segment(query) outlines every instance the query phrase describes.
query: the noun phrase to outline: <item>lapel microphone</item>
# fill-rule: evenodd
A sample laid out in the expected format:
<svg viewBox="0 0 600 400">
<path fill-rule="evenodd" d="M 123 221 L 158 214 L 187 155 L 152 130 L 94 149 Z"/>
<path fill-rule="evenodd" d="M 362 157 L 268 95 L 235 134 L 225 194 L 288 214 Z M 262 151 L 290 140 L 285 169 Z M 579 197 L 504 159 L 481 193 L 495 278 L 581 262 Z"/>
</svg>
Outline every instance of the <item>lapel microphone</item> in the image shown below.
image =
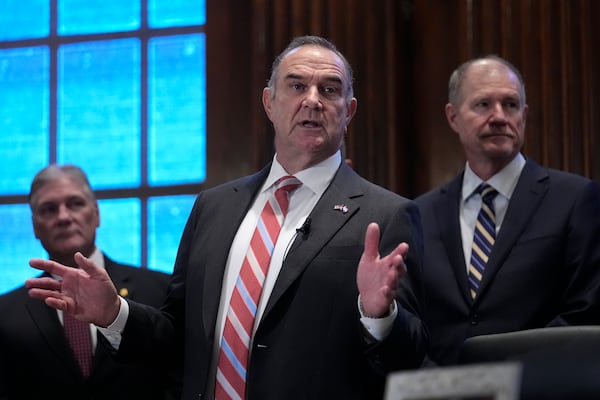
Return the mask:
<svg viewBox="0 0 600 400">
<path fill-rule="evenodd" d="M 306 238 L 310 231 L 311 223 L 311 218 L 307 217 L 306 219 L 300 228 L 297 228 L 296 231 L 298 233 L 302 233 L 304 239 Z"/>
</svg>

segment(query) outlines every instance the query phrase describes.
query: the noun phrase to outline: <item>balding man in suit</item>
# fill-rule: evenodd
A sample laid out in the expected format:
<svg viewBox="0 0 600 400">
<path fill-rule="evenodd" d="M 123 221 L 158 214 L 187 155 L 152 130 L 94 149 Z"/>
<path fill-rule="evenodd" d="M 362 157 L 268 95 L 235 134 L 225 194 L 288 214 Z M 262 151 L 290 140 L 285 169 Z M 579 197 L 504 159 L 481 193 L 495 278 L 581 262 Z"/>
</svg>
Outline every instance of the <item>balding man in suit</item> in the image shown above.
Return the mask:
<svg viewBox="0 0 600 400">
<path fill-rule="evenodd" d="M 0 399 L 31 399 L 35 398 L 60 399 L 150 399 L 162 400 L 172 398 L 180 391 L 175 372 L 164 374 L 142 363 L 119 363 L 108 347 L 100 344 L 103 339 L 93 324 L 85 324 L 82 329 L 88 343 L 85 365 L 81 365 L 72 349 L 65 328 L 70 322 L 64 313 L 28 296 L 27 288 L 21 287 L 0 297 Z M 95 244 L 96 230 L 100 223 L 100 215 L 96 198 L 84 173 L 78 166 L 53 164 L 40 171 L 33 179 L 29 196 L 34 233 L 48 253 L 50 259 L 75 268 L 74 253 L 81 252 L 106 272 L 121 297 L 157 307 L 162 304 L 167 292 L 169 276 L 158 272 L 117 263 L 104 254 Z M 60 280 L 61 278 L 46 273 L 42 276 Z"/>
<path fill-rule="evenodd" d="M 459 138 L 467 159 L 465 170 L 453 180 L 415 199 L 422 215 L 425 244 L 425 317 L 431 336 L 430 360 L 437 364 L 445 365 L 457 362 L 461 345 L 465 339 L 472 336 L 554 326 L 600 324 L 600 186 L 591 179 L 543 167 L 521 154 L 528 110 L 522 75 L 510 62 L 496 56 L 488 56 L 468 61 L 455 70 L 449 81 L 449 101 L 445 109 L 448 122 Z"/>
</svg>

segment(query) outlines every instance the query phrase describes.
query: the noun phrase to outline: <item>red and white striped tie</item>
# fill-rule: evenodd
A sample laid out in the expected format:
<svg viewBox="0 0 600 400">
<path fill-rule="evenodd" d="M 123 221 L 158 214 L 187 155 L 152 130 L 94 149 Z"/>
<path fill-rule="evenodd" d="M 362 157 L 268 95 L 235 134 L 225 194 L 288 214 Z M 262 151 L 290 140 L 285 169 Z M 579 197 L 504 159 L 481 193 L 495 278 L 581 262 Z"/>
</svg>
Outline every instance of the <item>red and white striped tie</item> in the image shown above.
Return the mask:
<svg viewBox="0 0 600 400">
<path fill-rule="evenodd" d="M 246 375 L 249 356 L 249 345 L 252 334 L 255 316 L 264 280 L 269 266 L 272 253 L 288 208 L 290 193 L 302 184 L 294 176 L 285 176 L 276 183 L 277 188 L 274 196 L 267 201 L 260 215 L 257 226 L 252 236 L 248 252 L 244 260 L 231 298 L 223 333 L 217 368 L 215 395 L 215 400 L 240 399 L 245 399 Z"/>
</svg>

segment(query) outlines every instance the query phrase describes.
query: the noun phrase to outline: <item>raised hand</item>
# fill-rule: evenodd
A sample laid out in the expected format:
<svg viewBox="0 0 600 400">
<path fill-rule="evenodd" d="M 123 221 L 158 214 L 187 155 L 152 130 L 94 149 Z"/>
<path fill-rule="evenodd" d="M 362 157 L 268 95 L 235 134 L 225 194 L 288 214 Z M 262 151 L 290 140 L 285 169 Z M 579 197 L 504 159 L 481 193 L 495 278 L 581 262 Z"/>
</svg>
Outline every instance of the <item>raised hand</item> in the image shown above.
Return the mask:
<svg viewBox="0 0 600 400">
<path fill-rule="evenodd" d="M 381 259 L 378 249 L 380 234 L 379 227 L 375 222 L 368 225 L 365 236 L 365 243 L 364 250 L 359 263 L 357 274 L 357 283 L 363 309 L 364 313 L 370 317 L 383 317 L 389 312 L 390 306 L 396 295 L 399 281 L 406 273 L 406 267 L 403 259 L 407 254 L 409 247 L 405 242 L 401 243 L 389 254 Z"/>
<path fill-rule="evenodd" d="M 29 290 L 29 294 L 32 298 L 43 300 L 49 306 L 69 313 L 79 320 L 93 323 L 104 328 L 114 321 L 119 311 L 120 303 L 115 287 L 105 269 L 97 266 L 89 259 L 78 252 L 74 255 L 75 261 L 80 268 L 73 268 L 50 260 L 38 259 L 31 259 L 29 263 L 34 268 L 46 271 L 51 274 L 60 276 L 63 280 L 57 280 L 50 277 L 33 278 L 26 280 L 25 285 Z"/>
</svg>

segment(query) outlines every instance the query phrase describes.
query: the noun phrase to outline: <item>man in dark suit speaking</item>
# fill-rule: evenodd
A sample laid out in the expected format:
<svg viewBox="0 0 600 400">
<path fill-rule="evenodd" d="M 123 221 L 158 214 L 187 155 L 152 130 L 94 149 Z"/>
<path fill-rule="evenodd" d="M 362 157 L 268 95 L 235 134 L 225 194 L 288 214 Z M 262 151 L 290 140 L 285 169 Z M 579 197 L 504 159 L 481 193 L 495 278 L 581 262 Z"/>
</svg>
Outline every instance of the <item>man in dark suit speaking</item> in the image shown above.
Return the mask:
<svg viewBox="0 0 600 400">
<path fill-rule="evenodd" d="M 495 55 L 468 61 L 455 70 L 449 81 L 449 101 L 445 108 L 447 119 L 462 144 L 467 160 L 464 172 L 448 183 L 417 198 L 422 217 L 425 242 L 425 256 L 426 320 L 431 336 L 430 360 L 442 365 L 456 363 L 460 347 L 465 339 L 472 336 L 554 326 L 592 324 L 600 324 L 600 187 L 593 181 L 576 175 L 541 167 L 521 154 L 528 108 L 522 75 L 512 64 Z"/>
<path fill-rule="evenodd" d="M 0 297 L 0 399 L 127 399 L 138 398 L 162 400 L 179 391 L 177 382 L 170 379 L 175 376 L 156 373 L 154 369 L 143 365 L 117 363 L 106 346 L 100 345 L 101 336 L 94 325 L 86 323 L 80 326 L 67 315 L 29 296 L 24 286 Z M 97 264 L 106 274 L 122 297 L 155 306 L 161 305 L 166 296 L 169 276 L 162 273 L 120 264 L 107 257 L 95 244 L 96 230 L 100 222 L 100 215 L 96 198 L 84 172 L 76 166 L 52 164 L 40 171 L 33 179 L 29 196 L 34 233 L 48 253 L 50 259 L 68 266 L 76 266 L 73 256 L 79 251 Z M 44 273 L 48 279 L 61 278 Z"/>
<path fill-rule="evenodd" d="M 121 334 L 117 356 L 127 359 L 143 357 L 149 364 L 158 356 L 181 356 L 184 370 L 183 399 L 231 399 L 268 400 L 323 399 L 368 400 L 382 398 L 387 371 L 419 366 L 426 350 L 427 335 L 420 318 L 422 238 L 418 210 L 414 203 L 363 179 L 342 161 L 340 150 L 345 133 L 358 105 L 352 89 L 352 71 L 345 57 L 326 39 L 310 36 L 297 38 L 274 61 L 270 82 L 262 94 L 264 108 L 275 129 L 275 155 L 271 163 L 258 173 L 200 192 L 183 233 L 167 300 L 161 311 L 119 298 L 102 271 L 90 260 L 78 255 L 76 260 L 83 270 L 74 270 L 46 260 L 31 260 L 34 267 L 65 274 L 63 284 L 47 279 L 29 279 L 30 295 L 71 314 Z M 82 288 L 96 296 L 82 298 Z"/>
</svg>

